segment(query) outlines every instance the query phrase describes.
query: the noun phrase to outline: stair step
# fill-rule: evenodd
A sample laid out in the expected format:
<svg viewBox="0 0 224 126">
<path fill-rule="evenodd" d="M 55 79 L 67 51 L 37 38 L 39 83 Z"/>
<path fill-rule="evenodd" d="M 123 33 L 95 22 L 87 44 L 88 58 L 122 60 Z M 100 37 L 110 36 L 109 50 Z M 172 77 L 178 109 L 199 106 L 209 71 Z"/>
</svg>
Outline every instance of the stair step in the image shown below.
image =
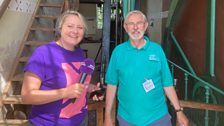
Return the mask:
<svg viewBox="0 0 224 126">
<path fill-rule="evenodd" d="M 102 4 L 105 3 L 101 0 L 80 0 L 80 3 L 93 4 Z"/>
<path fill-rule="evenodd" d="M 3 104 L 23 104 L 22 101 L 21 95 L 10 95 L 12 96 L 8 96 L 2 99 Z"/>
<path fill-rule="evenodd" d="M 38 6 L 43 7 L 47 7 L 60 8 L 64 5 L 62 4 L 58 4 L 46 3 L 42 3 Z"/>
<path fill-rule="evenodd" d="M 35 31 L 36 30 L 50 32 L 54 32 L 55 30 L 55 28 L 49 28 L 37 27 L 33 27 L 31 28 L 30 29 L 30 30 Z"/>
<path fill-rule="evenodd" d="M 13 77 L 12 80 L 13 81 L 23 81 L 24 76 L 23 72 L 22 74 L 18 74 Z"/>
<path fill-rule="evenodd" d="M 25 45 L 28 46 L 40 46 L 44 44 L 47 44 L 49 42 L 47 41 L 27 41 Z"/>
<path fill-rule="evenodd" d="M 19 61 L 22 62 L 27 62 L 29 59 L 29 57 L 20 57 Z"/>
<path fill-rule="evenodd" d="M 2 119 L 4 120 L 0 120 L 0 126 L 28 126 L 28 120 L 13 119 L 12 119 Z"/>
<path fill-rule="evenodd" d="M 53 19 L 54 20 L 58 18 L 58 16 L 54 16 L 44 15 L 36 15 L 35 18 L 46 18 Z"/>
<path fill-rule="evenodd" d="M 48 43 L 49 41 L 44 39 L 51 39 L 52 34 L 54 37 L 55 28 L 52 26 L 46 26 L 41 22 L 42 20 L 46 21 L 50 21 L 52 25 L 58 17 L 56 14 L 61 12 L 64 5 L 59 3 L 39 3 L 44 0 L 38 0 L 40 1 L 36 4 L 39 5 L 34 12 L 34 16 L 31 21 L 28 25 L 29 30 L 24 34 L 26 34 L 21 45 L 22 45 L 16 56 L 20 58 L 14 63 L 13 69 L 11 74 L 10 72 L 10 77 L 9 83 L 5 86 L 4 93 L 1 98 L 0 100 L 0 104 L 1 106 L 5 104 L 10 104 L 10 106 L 15 107 L 17 103 L 18 107 L 20 103 L 21 105 L 22 106 L 26 106 L 22 101 L 21 92 L 22 82 L 24 78 L 24 74 L 22 66 L 29 60 L 29 56 L 22 56 L 26 53 L 29 55 L 29 50 L 30 52 L 38 46 Z M 17 126 L 21 126 L 28 125 L 28 121 L 26 120 L 16 118 L 14 119 L 1 119 L 0 117 L 0 126 L 4 125 Z M 39 36 L 35 34 L 31 33 L 36 31 L 42 33 L 46 34 L 45 33 L 51 37 L 47 38 L 38 38 Z M 51 15 L 49 15 L 44 12 L 46 8 L 48 12 L 49 11 L 56 12 Z M 26 47 L 24 49 L 24 46 L 28 46 Z M 40 22 L 36 22 L 40 20 Z M 18 65 L 18 64 L 22 64 L 22 65 Z M 39 39 L 39 41 L 35 41 L 38 40 Z M 54 2 L 56 1 L 51 1 Z"/>
</svg>

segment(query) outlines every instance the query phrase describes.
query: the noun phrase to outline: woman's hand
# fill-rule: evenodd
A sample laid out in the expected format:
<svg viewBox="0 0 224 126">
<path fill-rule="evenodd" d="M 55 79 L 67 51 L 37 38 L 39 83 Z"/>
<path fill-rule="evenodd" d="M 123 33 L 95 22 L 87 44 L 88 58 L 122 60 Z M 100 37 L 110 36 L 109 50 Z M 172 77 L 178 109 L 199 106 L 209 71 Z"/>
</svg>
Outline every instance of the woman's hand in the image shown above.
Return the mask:
<svg viewBox="0 0 224 126">
<path fill-rule="evenodd" d="M 65 98 L 79 98 L 83 91 L 84 91 L 85 87 L 85 85 L 78 83 L 76 83 L 71 85 L 67 87 L 66 88 L 66 89 L 64 93 L 65 93 Z"/>
</svg>

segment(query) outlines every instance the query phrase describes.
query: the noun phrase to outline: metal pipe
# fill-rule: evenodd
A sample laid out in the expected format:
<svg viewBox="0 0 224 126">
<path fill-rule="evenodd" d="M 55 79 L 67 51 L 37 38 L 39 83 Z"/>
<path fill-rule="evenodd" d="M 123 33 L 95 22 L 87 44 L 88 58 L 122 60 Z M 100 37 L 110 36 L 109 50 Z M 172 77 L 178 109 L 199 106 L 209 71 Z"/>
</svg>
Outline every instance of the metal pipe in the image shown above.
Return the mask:
<svg viewBox="0 0 224 126">
<path fill-rule="evenodd" d="M 103 18 L 104 16 L 103 25 L 102 40 L 102 53 L 101 62 L 105 62 L 106 68 L 107 66 L 109 61 L 109 57 L 110 43 L 110 33 L 111 17 L 111 5 L 110 7 L 111 1 L 109 0 L 105 0 L 104 3 L 104 11 L 103 16 L 104 14 Z M 102 69 L 101 72 L 103 72 Z"/>
<path fill-rule="evenodd" d="M 205 101 L 208 105 L 209 101 L 210 91 L 209 92 L 210 88 L 207 86 L 205 86 L 205 91 L 206 89 L 205 94 L 206 99 L 205 97 L 206 101 Z M 205 110 L 205 118 L 204 116 L 205 122 L 205 126 L 209 126 L 209 111 L 207 110 Z"/>
<path fill-rule="evenodd" d="M 128 0 L 123 0 L 123 17 L 127 17 L 126 16 L 128 12 Z"/>
<path fill-rule="evenodd" d="M 130 0 L 130 10 L 128 11 L 131 11 L 135 9 L 135 0 Z"/>
<path fill-rule="evenodd" d="M 115 28 L 115 46 L 119 45 L 118 44 L 118 22 L 119 14 L 118 10 L 119 12 L 118 5 L 118 0 L 115 0 L 115 5 L 116 3 L 115 7 L 116 5 L 116 10 L 115 23 L 116 21 L 115 25 L 116 23 Z"/>
<path fill-rule="evenodd" d="M 123 0 L 123 17 L 125 18 L 128 12 L 134 10 L 135 8 L 134 9 L 135 5 L 135 0 Z M 123 36 L 125 41 L 129 38 L 128 37 L 126 33 L 125 32 Z"/>
<path fill-rule="evenodd" d="M 172 25 L 171 24 L 172 20 L 174 20 L 173 16 L 174 18 L 174 13 L 177 7 L 178 3 L 179 0 L 172 0 L 171 3 L 169 10 L 167 21 L 166 25 L 167 29 L 169 26 L 171 29 Z"/>
<path fill-rule="evenodd" d="M 131 11 L 135 9 L 135 0 L 123 0 L 123 17 L 127 17 L 126 16 L 129 11 Z"/>
<path fill-rule="evenodd" d="M 210 49 L 209 56 L 209 75 L 212 77 L 216 76 L 215 75 L 214 68 L 215 70 L 214 66 L 215 68 L 215 19 L 216 15 L 215 17 L 216 11 L 215 13 L 216 5 L 216 0 L 210 0 L 210 23 L 209 21 L 210 28 L 209 35 L 210 33 L 209 37 L 210 35 L 209 42 L 209 49 L 210 47 L 209 51 Z"/>
</svg>

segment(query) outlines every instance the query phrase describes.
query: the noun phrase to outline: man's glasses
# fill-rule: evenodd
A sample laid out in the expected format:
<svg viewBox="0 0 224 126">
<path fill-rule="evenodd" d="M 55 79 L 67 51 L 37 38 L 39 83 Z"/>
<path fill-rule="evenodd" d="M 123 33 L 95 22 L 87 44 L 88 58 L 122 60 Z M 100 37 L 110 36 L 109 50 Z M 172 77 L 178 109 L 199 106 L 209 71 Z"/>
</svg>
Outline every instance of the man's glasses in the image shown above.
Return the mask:
<svg viewBox="0 0 224 126">
<path fill-rule="evenodd" d="M 126 23 L 128 27 L 133 27 L 135 26 L 139 27 L 143 27 L 145 23 L 144 21 L 140 21 L 136 23 L 132 22 L 130 22 Z"/>
</svg>

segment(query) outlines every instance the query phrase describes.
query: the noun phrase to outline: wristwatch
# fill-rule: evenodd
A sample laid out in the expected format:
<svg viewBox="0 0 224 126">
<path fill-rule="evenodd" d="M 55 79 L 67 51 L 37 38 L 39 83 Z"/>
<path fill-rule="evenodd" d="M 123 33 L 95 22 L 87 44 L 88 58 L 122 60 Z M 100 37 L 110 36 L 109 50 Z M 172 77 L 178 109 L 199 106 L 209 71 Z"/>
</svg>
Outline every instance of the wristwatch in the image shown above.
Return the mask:
<svg viewBox="0 0 224 126">
<path fill-rule="evenodd" d="M 176 113 L 184 110 L 183 109 L 182 107 L 179 109 L 175 109 L 175 111 Z"/>
</svg>

